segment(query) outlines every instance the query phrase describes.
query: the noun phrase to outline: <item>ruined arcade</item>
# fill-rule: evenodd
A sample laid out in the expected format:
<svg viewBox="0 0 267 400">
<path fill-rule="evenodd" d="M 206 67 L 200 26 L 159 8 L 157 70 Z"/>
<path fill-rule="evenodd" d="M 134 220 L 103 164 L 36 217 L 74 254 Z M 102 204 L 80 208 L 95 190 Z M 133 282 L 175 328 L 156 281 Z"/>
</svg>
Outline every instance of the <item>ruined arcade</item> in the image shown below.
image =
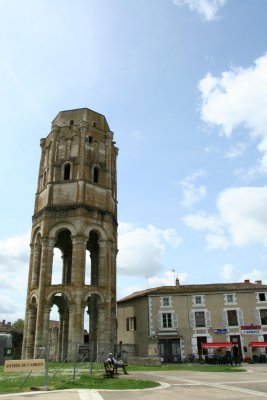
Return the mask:
<svg viewBox="0 0 267 400">
<path fill-rule="evenodd" d="M 38 357 L 39 349 L 48 344 L 50 311 L 55 304 L 58 308 L 59 316 L 59 329 L 56 360 L 63 360 L 77 344 L 83 344 L 84 312 L 89 313 L 89 337 L 95 353 L 103 348 L 108 342 L 111 346 L 116 343 L 116 267 L 117 245 L 117 201 L 116 160 L 118 151 L 113 140 L 113 135 L 104 116 L 89 109 L 84 108 L 60 112 L 52 123 L 51 131 L 46 139 L 41 139 L 41 156 L 31 235 L 31 253 L 30 257 L 23 346 L 23 358 Z M 56 284 L 52 282 L 54 250 L 59 248 L 62 258 L 62 275 L 61 282 Z"/>
</svg>

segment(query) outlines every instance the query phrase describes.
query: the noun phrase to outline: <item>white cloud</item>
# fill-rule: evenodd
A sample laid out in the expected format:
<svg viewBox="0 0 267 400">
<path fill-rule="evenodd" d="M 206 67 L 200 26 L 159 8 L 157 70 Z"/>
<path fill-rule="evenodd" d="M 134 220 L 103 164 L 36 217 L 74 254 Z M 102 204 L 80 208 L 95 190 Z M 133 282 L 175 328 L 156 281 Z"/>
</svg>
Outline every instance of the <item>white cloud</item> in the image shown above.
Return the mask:
<svg viewBox="0 0 267 400">
<path fill-rule="evenodd" d="M 118 240 L 119 244 L 118 263 L 118 272 L 126 275 L 153 274 L 162 269 L 162 259 L 168 246 L 176 247 L 179 246 L 182 241 L 181 237 L 178 236 L 175 230 L 170 228 L 166 229 L 159 229 L 150 224 L 145 228 L 139 228 L 132 225 L 120 223 Z"/>
<path fill-rule="evenodd" d="M 9 270 L 14 267 L 14 262 L 18 262 L 18 261 L 23 263 L 27 261 L 29 257 L 29 251 L 30 233 L 28 232 L 20 236 L 16 236 L 5 239 L 0 241 L 0 266 Z"/>
<path fill-rule="evenodd" d="M 249 132 L 251 139 L 258 142 L 258 149 L 261 155 L 260 171 L 267 173 L 267 74 L 267 54 L 255 60 L 255 64 L 247 68 L 233 68 L 228 71 L 223 72 L 220 76 L 216 77 L 209 73 L 199 82 L 199 88 L 201 95 L 201 118 L 205 123 L 217 126 L 221 129 L 221 134 L 231 138 L 235 129 L 239 126 Z"/>
<path fill-rule="evenodd" d="M 188 273 L 181 273 L 177 274 L 171 271 L 167 271 L 163 276 L 164 277 L 153 276 L 149 277 L 148 281 L 149 283 L 149 287 L 169 286 L 174 286 L 176 278 L 178 277 L 180 285 L 181 284 L 186 284 L 188 280 Z"/>
<path fill-rule="evenodd" d="M 194 214 L 190 214 L 184 217 L 183 220 L 187 226 L 199 231 L 204 230 L 210 231 L 214 233 L 222 233 L 223 231 L 222 221 L 220 220 L 219 216 L 215 215 L 210 215 L 206 213 L 198 211 Z"/>
<path fill-rule="evenodd" d="M 182 272 L 178 273 L 171 271 L 166 271 L 162 276 L 160 275 L 157 276 L 153 275 L 143 275 L 143 281 L 138 283 L 132 284 L 128 284 L 130 283 L 125 284 L 125 279 L 119 277 L 118 282 L 118 286 L 117 290 L 118 294 L 118 299 L 123 298 L 133 293 L 141 290 L 145 290 L 149 288 L 164 286 L 174 286 L 176 277 L 179 277 L 179 284 L 186 284 L 188 281 L 188 273 Z"/>
<path fill-rule="evenodd" d="M 0 240 L 0 308 L 1 318 L 7 321 L 13 322 L 19 318 L 25 319 L 24 318 L 28 271 L 29 255 L 29 246 L 30 236 L 28 231 L 27 233 L 20 236 L 11 237 L 4 240 Z"/>
<path fill-rule="evenodd" d="M 259 280 L 263 281 L 267 281 L 267 275 L 266 273 L 267 271 L 263 272 L 263 271 L 257 269 L 253 269 L 252 271 L 246 273 L 242 273 L 239 269 L 231 264 L 228 263 L 223 266 L 222 272 L 221 270 L 221 275 L 224 281 L 225 282 L 229 283 L 236 282 L 242 282 L 245 280 L 250 280 L 250 282 L 254 282 Z"/>
<path fill-rule="evenodd" d="M 191 11 L 195 11 L 200 14 L 201 17 L 206 21 L 213 21 L 217 19 L 219 10 L 226 4 L 227 0 L 172 0 L 175 5 L 181 6 L 185 5 L 188 6 Z"/>
<path fill-rule="evenodd" d="M 194 214 L 189 214 L 183 218 L 184 223 L 193 229 L 206 232 L 206 240 L 208 249 L 221 248 L 228 248 L 230 245 L 240 247 L 259 244 L 267 247 L 267 216 L 266 212 L 267 196 L 267 187 L 241 187 L 228 189 L 220 193 L 217 200 L 217 215 L 211 215 L 199 212 Z"/>
<path fill-rule="evenodd" d="M 206 175 L 204 171 L 202 170 L 198 170 L 192 174 L 181 181 L 180 184 L 182 188 L 183 195 L 183 199 L 182 204 L 186 207 L 190 207 L 194 205 L 203 199 L 207 194 L 207 189 L 205 185 L 196 185 L 196 180 L 205 176 Z"/>
<path fill-rule="evenodd" d="M 248 146 L 246 143 L 239 142 L 234 145 L 233 144 L 227 152 L 225 152 L 225 157 L 231 159 L 239 157 L 245 152 Z"/>
</svg>

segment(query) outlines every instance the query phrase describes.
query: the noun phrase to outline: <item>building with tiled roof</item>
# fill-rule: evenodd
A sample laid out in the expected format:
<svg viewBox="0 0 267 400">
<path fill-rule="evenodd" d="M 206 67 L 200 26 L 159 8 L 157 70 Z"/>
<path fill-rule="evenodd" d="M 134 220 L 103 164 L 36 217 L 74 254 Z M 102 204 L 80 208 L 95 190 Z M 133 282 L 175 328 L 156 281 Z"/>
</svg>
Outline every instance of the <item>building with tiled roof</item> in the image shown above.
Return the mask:
<svg viewBox="0 0 267 400">
<path fill-rule="evenodd" d="M 213 355 L 218 352 L 231 351 L 231 347 L 236 345 L 240 358 L 250 357 L 266 353 L 267 341 L 267 286 L 260 281 L 253 283 L 248 280 L 240 283 L 220 283 L 208 284 L 180 285 L 177 277 L 176 285 L 151 288 L 133 293 L 117 302 L 118 334 L 118 339 L 121 345 L 133 349 L 137 356 L 160 358 L 163 362 L 180 362 L 190 354 L 197 358 L 201 357 L 206 354 Z M 223 343 L 230 344 L 228 349 L 221 347 Z M 259 344 L 252 347 L 251 343 L 258 343 L 262 341 L 262 348 Z"/>
<path fill-rule="evenodd" d="M 0 321 L 0 333 L 7 333 L 11 332 L 12 328 L 11 322 L 6 322 L 5 320 L 1 320 L 3 321 Z"/>
</svg>

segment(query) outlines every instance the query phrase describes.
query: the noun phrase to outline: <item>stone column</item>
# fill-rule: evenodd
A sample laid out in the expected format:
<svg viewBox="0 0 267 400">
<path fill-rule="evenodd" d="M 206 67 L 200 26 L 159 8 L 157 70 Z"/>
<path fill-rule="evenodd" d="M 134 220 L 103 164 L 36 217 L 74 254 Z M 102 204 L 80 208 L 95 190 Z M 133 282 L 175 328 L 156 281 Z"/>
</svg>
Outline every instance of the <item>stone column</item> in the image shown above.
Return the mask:
<svg viewBox="0 0 267 400">
<path fill-rule="evenodd" d="M 80 297 L 76 300 L 75 304 L 72 304 L 69 310 L 69 347 L 68 351 L 69 353 L 73 351 L 75 347 L 79 344 L 83 344 L 83 315 L 82 308 L 81 299 Z"/>
<path fill-rule="evenodd" d="M 27 316 L 26 321 L 27 319 L 27 324 L 25 327 L 25 331 L 26 329 L 27 333 L 24 339 L 22 358 L 26 359 L 33 358 L 34 354 L 34 342 L 35 336 L 36 316 L 36 307 L 30 305 L 26 314 Z"/>
<path fill-rule="evenodd" d="M 56 353 L 56 361 L 60 362 L 61 360 L 62 347 L 63 335 L 63 311 L 60 307 L 58 311 L 59 315 L 59 324 L 58 341 Z"/>
<path fill-rule="evenodd" d="M 97 351 L 103 351 L 106 347 L 106 345 L 110 344 L 110 340 L 109 329 L 107 329 L 107 325 L 109 325 L 109 323 L 108 318 L 105 318 L 105 308 L 103 304 L 99 304 L 101 305 L 97 305 Z"/>
<path fill-rule="evenodd" d="M 40 141 L 41 153 L 41 155 L 39 167 L 38 182 L 37 191 L 40 192 L 42 188 L 42 182 L 41 178 L 43 171 L 44 167 L 43 163 L 44 164 L 45 149 L 45 145 L 46 141 L 43 137 Z"/>
<path fill-rule="evenodd" d="M 49 324 L 50 310 L 51 312 L 50 306 L 46 304 L 44 308 L 44 316 L 43 333 L 43 339 L 46 346 L 50 345 L 49 340 Z"/>
<path fill-rule="evenodd" d="M 47 182 L 50 183 L 53 181 L 54 165 L 55 159 L 56 145 L 57 139 L 57 135 L 60 130 L 60 127 L 55 125 L 53 125 L 51 130 L 51 134 L 53 131 L 53 138 L 51 146 L 50 155 L 48 162 L 49 162 L 49 166 L 48 173 Z"/>
<path fill-rule="evenodd" d="M 80 287 L 84 285 L 85 281 L 85 271 L 86 251 L 87 239 L 85 236 L 81 235 L 76 235 L 78 236 L 72 236 L 73 251 L 72 254 L 72 282 L 75 286 Z"/>
<path fill-rule="evenodd" d="M 47 284 L 47 272 L 52 270 L 53 252 L 55 241 L 47 237 L 41 238 L 42 248 L 41 259 L 40 278 L 38 296 L 37 318 L 36 327 L 35 350 L 35 357 L 38 351 L 38 347 L 42 347 L 45 345 L 44 340 L 43 329 L 44 319 L 45 295 Z M 51 271 L 50 273 L 50 282 L 51 280 Z"/>
<path fill-rule="evenodd" d="M 106 264 L 107 252 L 107 242 L 104 240 L 100 240 L 98 241 L 99 249 L 99 253 L 98 272 L 98 286 L 101 287 L 105 287 L 107 286 L 107 282 L 109 282 L 109 272 L 108 270 L 109 266 L 107 262 Z"/>
<path fill-rule="evenodd" d="M 31 288 L 33 288 L 39 285 L 40 267 L 41 248 L 41 244 L 37 242 L 32 245 L 33 252 L 32 267 L 32 271 L 31 275 L 32 279 L 31 284 Z"/>
</svg>

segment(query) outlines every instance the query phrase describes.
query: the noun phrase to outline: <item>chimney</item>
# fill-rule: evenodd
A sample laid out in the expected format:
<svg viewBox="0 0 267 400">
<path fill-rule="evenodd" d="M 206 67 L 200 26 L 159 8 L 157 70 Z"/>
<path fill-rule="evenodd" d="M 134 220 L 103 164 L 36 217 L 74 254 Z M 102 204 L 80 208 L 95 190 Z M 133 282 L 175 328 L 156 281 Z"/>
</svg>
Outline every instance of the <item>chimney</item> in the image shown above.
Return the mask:
<svg viewBox="0 0 267 400">
<path fill-rule="evenodd" d="M 262 285 L 262 281 L 261 280 L 257 280 L 254 282 L 258 285 Z"/>
<path fill-rule="evenodd" d="M 178 276 L 177 275 L 175 282 L 176 287 L 179 287 L 180 285 Z"/>
<path fill-rule="evenodd" d="M 245 279 L 244 282 L 245 283 L 250 283 L 250 280 L 249 279 Z"/>
</svg>

